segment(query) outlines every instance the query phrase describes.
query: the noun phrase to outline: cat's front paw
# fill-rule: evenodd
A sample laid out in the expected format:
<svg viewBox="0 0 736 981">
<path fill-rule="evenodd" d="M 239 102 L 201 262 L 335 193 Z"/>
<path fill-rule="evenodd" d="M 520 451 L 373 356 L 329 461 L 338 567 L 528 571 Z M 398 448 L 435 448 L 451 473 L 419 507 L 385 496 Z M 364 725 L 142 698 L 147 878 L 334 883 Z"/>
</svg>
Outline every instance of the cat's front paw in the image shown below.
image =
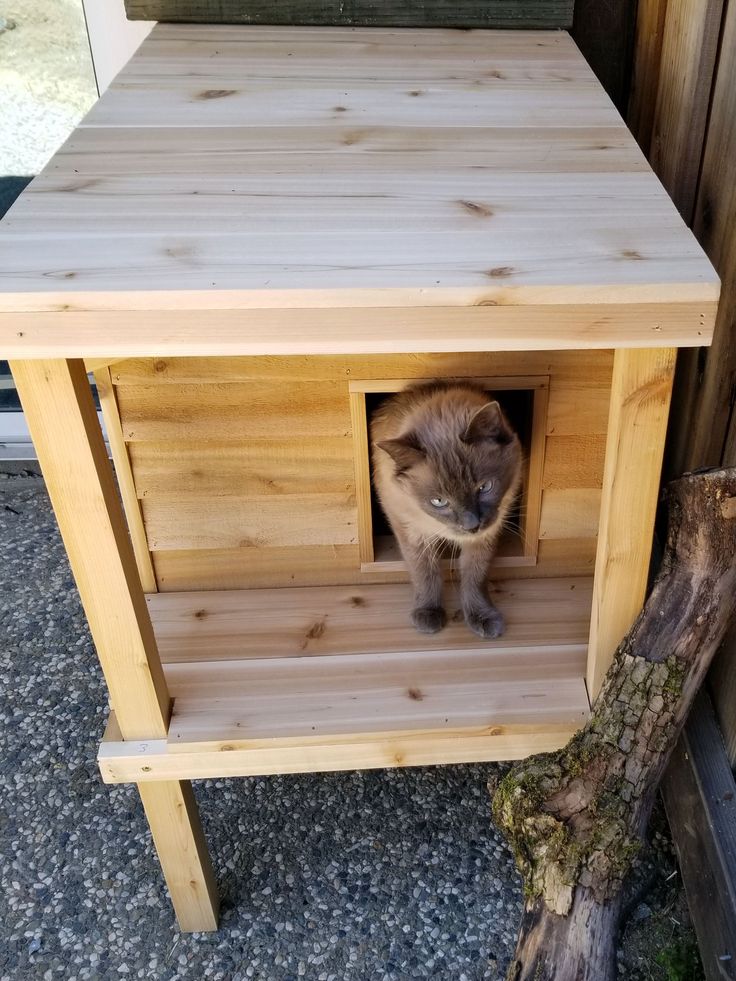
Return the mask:
<svg viewBox="0 0 736 981">
<path fill-rule="evenodd" d="M 413 610 L 411 616 L 412 622 L 417 631 L 422 633 L 431 634 L 439 632 L 446 625 L 446 614 L 444 609 L 440 607 L 421 607 Z"/>
<path fill-rule="evenodd" d="M 470 629 L 480 637 L 488 639 L 497 638 L 505 632 L 505 620 L 501 613 L 492 605 L 478 610 L 470 610 L 465 612 L 465 620 Z"/>
</svg>

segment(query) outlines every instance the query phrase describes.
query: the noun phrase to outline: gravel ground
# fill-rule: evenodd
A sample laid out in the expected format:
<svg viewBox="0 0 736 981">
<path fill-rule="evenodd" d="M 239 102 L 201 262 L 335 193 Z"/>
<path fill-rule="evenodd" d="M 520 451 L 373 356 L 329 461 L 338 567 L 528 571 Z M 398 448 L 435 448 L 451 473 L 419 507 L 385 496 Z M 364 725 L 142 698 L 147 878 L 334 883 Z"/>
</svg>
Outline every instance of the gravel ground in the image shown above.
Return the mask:
<svg viewBox="0 0 736 981">
<path fill-rule="evenodd" d="M 413 978 L 501 981 L 513 949 L 520 908 L 520 885 L 509 850 L 490 823 L 486 780 L 499 766 L 467 766 L 200 782 L 195 786 L 223 898 L 221 930 L 215 935 L 183 935 L 178 932 L 135 789 L 102 786 L 94 760 L 106 713 L 106 693 L 41 479 L 7 475 L 0 480 L 0 634 L 3 638 L 0 673 L 0 888 L 8 903 L 0 925 L 0 979 L 211 978 L 266 981 L 402 981 Z M 650 891 L 649 907 L 638 896 L 632 934 L 638 941 L 636 957 L 621 956 L 620 972 L 629 981 L 670 977 L 647 958 L 646 920 L 669 916 L 672 884 L 662 898 L 650 882 L 663 883 L 675 866 L 661 832 L 639 873 L 637 889 Z"/>
<path fill-rule="evenodd" d="M 0 104 L 2 108 L 2 138 L 0 142 L 0 173 L 16 175 L 35 174 L 41 169 L 96 100 L 97 95 L 81 0 L 0 0 L 0 17 L 13 28 L 0 31 Z"/>
</svg>

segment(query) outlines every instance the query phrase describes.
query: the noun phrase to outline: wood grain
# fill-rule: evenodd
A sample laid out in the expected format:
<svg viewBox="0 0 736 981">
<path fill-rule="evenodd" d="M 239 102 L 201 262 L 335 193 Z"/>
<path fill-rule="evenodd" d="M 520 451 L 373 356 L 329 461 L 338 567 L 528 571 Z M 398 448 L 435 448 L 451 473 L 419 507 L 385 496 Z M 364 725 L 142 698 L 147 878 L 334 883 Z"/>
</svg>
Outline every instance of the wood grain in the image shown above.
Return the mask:
<svg viewBox="0 0 736 981">
<path fill-rule="evenodd" d="M 115 472 L 133 548 L 143 591 L 147 593 L 156 592 L 156 582 L 141 511 L 137 496 L 129 455 L 123 436 L 115 391 L 111 380 L 109 368 L 101 368 L 94 372 L 94 378 L 107 435 L 115 468 Z"/>
<path fill-rule="evenodd" d="M 503 584 L 496 598 L 510 622 L 505 637 L 483 644 L 454 618 L 442 634 L 430 638 L 416 634 L 406 616 L 411 587 L 378 586 L 155 595 L 149 600 L 176 700 L 168 742 L 102 744 L 100 762 L 104 780 L 184 778 L 190 776 L 280 772 L 478 760 L 531 751 L 557 742 L 584 722 L 589 711 L 583 678 L 590 598 L 590 578 Z"/>
<path fill-rule="evenodd" d="M 355 26 L 517 28 L 565 28 L 571 26 L 574 0 L 418 0 L 402 0 L 389 5 L 377 4 L 368 0 L 282 0 L 276 5 L 264 0 L 170 0 L 125 0 L 127 16 L 132 20 L 155 20 L 175 23 Z"/>
<path fill-rule="evenodd" d="M 626 114 L 627 122 L 640 147 L 645 154 L 649 154 L 658 91 L 665 20 L 668 0 L 639 0 L 637 11 L 633 65 L 628 110 Z"/>
<path fill-rule="evenodd" d="M 238 548 L 162 550 L 155 551 L 152 556 L 159 590 L 167 592 L 186 590 L 253 589 L 283 586 L 334 585 L 361 581 L 359 553 L 357 543 L 353 545 L 286 546 L 262 548 Z"/>
<path fill-rule="evenodd" d="M 599 0 L 576 0 L 571 35 L 617 109 L 623 114 L 627 100 L 631 76 L 631 57 L 638 0 L 618 0 L 614 3 L 603 3 Z"/>
<path fill-rule="evenodd" d="M 733 80 L 736 61 L 736 5 L 729 4 L 724 20 L 719 57 L 693 228 L 725 284 L 718 315 L 713 349 L 707 353 L 703 375 L 690 421 L 690 440 L 685 463 L 688 468 L 716 465 L 722 461 L 730 418 L 736 403 L 736 244 L 734 233 L 736 218 L 736 85 Z"/>
<path fill-rule="evenodd" d="M 550 387 L 549 402 L 547 414 L 547 435 L 552 437 L 605 435 L 607 429 L 610 395 L 610 374 L 605 384 L 589 380 L 582 372 L 580 377 L 571 383 L 563 385 L 552 379 Z"/>
<path fill-rule="evenodd" d="M 171 745 L 233 739 L 291 739 L 348 735 L 355 733 L 474 728 L 497 724 L 572 723 L 587 715 L 587 704 L 577 705 L 584 646 L 558 645 L 553 654 L 517 648 L 512 655 L 480 648 L 465 652 L 450 650 L 391 654 L 339 655 L 332 657 L 249 659 L 214 664 L 210 661 L 171 665 L 167 673 L 177 694 L 169 737 Z"/>
<path fill-rule="evenodd" d="M 4 313 L 0 321 L 0 341 L 4 353 L 15 359 L 54 358 L 62 351 L 80 357 L 119 356 L 159 356 L 163 350 L 176 356 L 379 355 L 411 354 L 419 350 L 434 353 L 545 351 L 673 346 L 686 347 L 708 345 L 711 341 L 719 288 L 711 284 L 696 284 L 692 291 L 700 295 L 698 301 L 635 303 L 617 302 L 576 305 L 502 305 L 492 296 L 483 297 L 475 306 L 421 307 L 416 289 L 402 292 L 406 305 L 399 308 L 322 308 L 261 310 L 252 318 L 244 317 L 241 309 L 205 311 L 213 331 L 202 332 L 202 312 L 195 309 L 197 294 L 178 298 L 186 309 L 157 310 L 132 319 L 130 312 L 76 312 L 61 322 L 56 312 Z M 116 292 L 106 301 L 126 305 L 126 297 Z M 343 300 L 351 290 L 343 289 L 339 294 Z M 171 303 L 175 292 L 164 293 Z M 669 290 L 656 291 L 661 299 Z"/>
<path fill-rule="evenodd" d="M 548 489 L 543 491 L 539 531 L 540 539 L 576 539 L 588 537 L 595 538 L 598 532 L 601 503 L 601 490 L 597 488 L 576 488 L 572 489 Z"/>
<path fill-rule="evenodd" d="M 736 978 L 736 828 L 736 786 L 707 694 L 702 691 L 696 698 L 688 723 L 674 752 L 662 785 L 662 794 L 674 838 L 686 893 L 698 941 L 700 956 L 707 981 L 722 981 Z"/>
<path fill-rule="evenodd" d="M 358 544 L 356 496 L 352 493 L 211 498 L 194 498 L 182 495 L 163 498 L 147 498 L 141 501 L 150 550 L 206 548 L 251 548 L 255 557 L 256 550 L 282 546 L 336 546 Z"/>
<path fill-rule="evenodd" d="M 640 611 L 645 596 L 675 362 L 675 350 L 618 351 L 615 359 L 608 428 L 588 660 L 587 682 L 591 698 L 595 698 L 618 645 Z"/>
<path fill-rule="evenodd" d="M 24 411 L 100 661 L 124 739 L 151 738 L 165 735 L 168 729 L 169 697 L 128 531 L 107 455 L 84 367 L 81 361 L 11 362 L 11 369 Z"/>
<path fill-rule="evenodd" d="M 291 658 L 427 650 L 477 650 L 516 651 L 515 657 L 523 659 L 523 650 L 572 643 L 581 651 L 588 638 L 591 578 L 497 582 L 492 595 L 509 622 L 507 632 L 502 639 L 480 643 L 459 618 L 451 618 L 447 628 L 431 637 L 417 633 L 410 624 L 411 590 L 409 585 L 344 586 L 152 594 L 148 599 L 162 658 L 167 663 L 209 659 L 218 661 L 245 658 Z M 446 598 L 453 616 L 457 609 L 456 590 L 448 585 Z"/>
<path fill-rule="evenodd" d="M 351 436 L 350 414 L 344 384 L 326 381 L 319 385 L 294 384 L 279 386 L 260 381 L 247 384 L 167 386 L 121 386 L 117 390 L 124 436 L 127 441 L 190 441 L 198 438 L 209 440 L 214 436 L 219 440 L 277 439 L 323 436 L 328 437 Z"/>
<path fill-rule="evenodd" d="M 180 928 L 184 932 L 205 932 L 217 930 L 219 903 L 215 878 L 207 848 L 192 788 L 190 782 L 168 781 L 139 783 L 138 788 Z"/>
<path fill-rule="evenodd" d="M 117 363 L 111 371 L 115 385 L 242 383 L 268 379 L 275 384 L 325 380 L 353 382 L 378 379 L 413 379 L 447 377 L 553 376 L 562 384 L 583 379 L 588 383 L 610 388 L 614 352 L 603 350 L 568 351 L 478 352 L 473 354 L 454 352 L 431 354 L 419 352 L 398 356 L 358 356 L 335 357 L 320 355 L 247 358 L 243 357 L 183 358 L 171 357 L 149 358 L 130 358 Z"/>
<path fill-rule="evenodd" d="M 284 438 L 224 441 L 219 439 L 151 442 L 132 441 L 127 445 L 135 475 L 135 488 L 140 498 L 220 497 L 273 495 L 336 494 L 354 491 L 352 444 L 350 437 Z"/>
<path fill-rule="evenodd" d="M 662 45 L 656 105 L 650 153 L 650 161 L 688 225 L 692 219 L 702 155 L 724 4 L 723 0 L 668 0 Z"/>
<path fill-rule="evenodd" d="M 409 581 L 407 572 L 365 571 L 361 569 L 357 546 L 320 546 L 218 549 L 164 550 L 154 552 L 152 556 L 159 590 L 165 592 L 188 590 L 251 589 L 286 586 L 308 586 L 352 584 L 399 583 Z M 592 576 L 594 570 L 596 538 L 544 540 L 539 543 L 536 565 L 508 566 L 491 570 L 491 578 L 553 578 L 563 576 Z"/>
<path fill-rule="evenodd" d="M 712 270 L 571 39 L 562 32 L 520 32 L 159 25 L 59 154 L 16 203 L 3 223 L 0 254 L 0 346 L 12 357 L 81 356 L 381 353 L 690 345 L 708 342 L 718 287 Z"/>
<path fill-rule="evenodd" d="M 322 772 L 446 764 L 513 760 L 561 748 L 581 726 L 579 719 L 575 723 L 490 726 L 477 730 L 418 731 L 360 735 L 342 740 L 335 737 L 328 742 L 299 740 L 296 745 L 272 740 L 266 742 L 229 740 L 174 747 L 163 740 L 122 743 L 104 740 L 97 758 L 104 783 L 138 782 L 216 778 L 283 773 Z M 570 693 L 575 698 L 572 707 L 583 713 L 586 702 L 583 679 Z"/>
<path fill-rule="evenodd" d="M 573 489 L 598 488 L 602 486 L 605 451 L 605 434 L 588 435 L 552 436 L 547 438 L 542 485 L 544 489 Z"/>
</svg>

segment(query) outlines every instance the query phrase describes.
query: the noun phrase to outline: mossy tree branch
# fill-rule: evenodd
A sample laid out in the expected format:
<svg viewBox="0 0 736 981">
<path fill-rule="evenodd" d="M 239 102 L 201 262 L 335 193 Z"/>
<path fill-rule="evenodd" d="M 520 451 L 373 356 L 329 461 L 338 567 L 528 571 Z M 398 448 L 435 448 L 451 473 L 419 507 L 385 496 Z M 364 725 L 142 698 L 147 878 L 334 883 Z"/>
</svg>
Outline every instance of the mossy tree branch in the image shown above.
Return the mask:
<svg viewBox="0 0 736 981">
<path fill-rule="evenodd" d="M 662 566 L 646 606 L 617 651 L 588 723 L 561 751 L 530 758 L 513 767 L 495 792 L 492 812 L 509 839 L 524 880 L 525 908 L 515 959 L 508 976 L 515 981 L 604 981 L 615 978 L 614 949 L 621 886 L 639 849 L 660 780 L 694 698 L 729 623 L 736 594 L 736 469 L 686 475 L 668 487 L 669 529 Z"/>
</svg>

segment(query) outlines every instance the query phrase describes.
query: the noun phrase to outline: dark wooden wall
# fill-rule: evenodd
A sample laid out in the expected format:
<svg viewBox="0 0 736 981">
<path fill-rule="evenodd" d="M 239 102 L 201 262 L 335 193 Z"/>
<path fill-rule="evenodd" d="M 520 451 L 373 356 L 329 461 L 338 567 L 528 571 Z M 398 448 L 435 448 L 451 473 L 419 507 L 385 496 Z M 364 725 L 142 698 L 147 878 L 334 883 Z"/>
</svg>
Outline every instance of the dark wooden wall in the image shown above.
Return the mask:
<svg viewBox="0 0 736 981">
<path fill-rule="evenodd" d="M 477 27 L 516 28 L 568 28 L 572 22 L 574 0 L 125 0 L 128 18 L 173 22 L 293 25 Z"/>
<path fill-rule="evenodd" d="M 637 0 L 617 0 L 613 3 L 602 0 L 576 0 L 573 25 L 571 33 L 580 49 L 620 112 L 624 115 L 629 96 L 636 20 Z"/>
<path fill-rule="evenodd" d="M 722 290 L 713 344 L 709 349 L 680 351 L 665 465 L 665 479 L 699 467 L 736 465 L 736 0 L 639 0 L 629 123 L 650 162 L 721 276 Z M 736 978 L 736 786 L 729 764 L 736 765 L 736 621 L 711 669 L 707 686 L 715 711 L 714 718 L 704 693 L 700 698 L 663 783 L 663 796 L 681 862 L 681 869 L 708 981 Z"/>
<path fill-rule="evenodd" d="M 156 20 L 170 22 L 294 25 L 359 26 L 570 29 L 578 45 L 619 110 L 623 113 L 629 97 L 637 0 L 523 0 L 278 0 L 125 0 L 128 18 L 132 20 Z"/>
</svg>

